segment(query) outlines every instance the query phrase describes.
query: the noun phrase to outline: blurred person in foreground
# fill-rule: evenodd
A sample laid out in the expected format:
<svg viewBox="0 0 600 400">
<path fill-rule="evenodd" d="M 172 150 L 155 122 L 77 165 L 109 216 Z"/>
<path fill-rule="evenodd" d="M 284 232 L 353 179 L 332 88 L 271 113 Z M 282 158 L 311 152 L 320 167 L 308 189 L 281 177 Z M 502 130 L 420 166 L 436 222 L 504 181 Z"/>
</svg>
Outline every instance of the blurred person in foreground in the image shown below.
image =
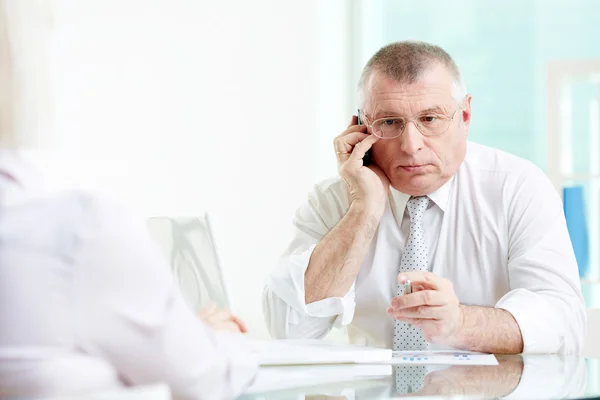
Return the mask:
<svg viewBox="0 0 600 400">
<path fill-rule="evenodd" d="M 532 163 L 501 151 L 467 141 L 472 115 L 471 100 L 455 62 L 441 47 L 426 43 L 409 41 L 389 44 L 378 51 L 366 64 L 359 83 L 359 120 L 354 115 L 347 129 L 333 140 L 340 176 L 318 184 L 293 219 L 295 234 L 275 271 L 270 276 L 264 292 L 264 309 L 268 327 L 273 337 L 323 338 L 333 327 L 347 327 L 351 342 L 408 351 L 449 348 L 495 353 L 581 353 L 586 329 L 586 315 L 575 258 L 558 193 L 544 173 Z M 404 284 L 410 280 L 415 292 L 404 295 Z M 372 164 L 366 166 L 362 158 L 370 151 Z M 512 118 L 499 109 L 497 118 Z"/>
<path fill-rule="evenodd" d="M 42 52 L 38 54 L 30 48 L 40 49 L 50 30 L 46 13 L 50 3 L 30 0 L 0 0 L 0 156 L 0 398 L 81 395 L 133 385 L 161 382 L 168 384 L 174 398 L 197 399 L 231 398 L 242 392 L 252 380 L 257 370 L 257 361 L 241 332 L 246 331 L 243 323 L 229 313 L 210 306 L 197 316 L 186 304 L 169 268 L 150 239 L 142 222 L 135 220 L 117 207 L 82 193 L 58 193 L 43 190 L 39 175 L 20 158 L 15 143 L 30 121 L 38 122 L 49 106 L 34 95 L 35 101 L 27 102 L 31 91 L 42 94 L 47 88 L 33 87 L 47 71 Z M 38 74 L 35 81 L 29 79 L 27 72 L 35 69 Z"/>
</svg>

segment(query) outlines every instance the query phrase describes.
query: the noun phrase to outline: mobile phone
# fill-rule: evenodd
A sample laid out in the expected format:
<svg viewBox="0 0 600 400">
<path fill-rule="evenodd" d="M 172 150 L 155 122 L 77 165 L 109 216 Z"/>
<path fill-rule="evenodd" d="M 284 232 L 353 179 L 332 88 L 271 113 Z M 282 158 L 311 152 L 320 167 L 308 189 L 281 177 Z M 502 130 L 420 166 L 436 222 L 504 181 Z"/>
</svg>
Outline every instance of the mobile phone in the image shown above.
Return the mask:
<svg viewBox="0 0 600 400">
<path fill-rule="evenodd" d="M 367 166 L 371 164 L 372 162 L 372 149 L 369 149 L 365 154 L 363 158 L 363 166 Z M 360 115 L 361 115 L 360 109 L 358 110 L 357 111 L 357 121 L 360 126 L 362 123 Z"/>
</svg>

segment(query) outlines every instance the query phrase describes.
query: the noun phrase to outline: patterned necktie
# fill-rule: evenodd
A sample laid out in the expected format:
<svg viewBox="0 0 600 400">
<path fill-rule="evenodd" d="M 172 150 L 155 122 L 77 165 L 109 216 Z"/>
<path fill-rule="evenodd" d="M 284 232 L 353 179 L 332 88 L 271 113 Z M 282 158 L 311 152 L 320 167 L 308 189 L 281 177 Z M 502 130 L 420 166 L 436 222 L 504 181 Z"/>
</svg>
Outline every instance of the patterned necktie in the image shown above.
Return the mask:
<svg viewBox="0 0 600 400">
<path fill-rule="evenodd" d="M 414 197 L 409 200 L 407 206 L 410 218 L 410 232 L 400 263 L 399 273 L 414 271 L 428 271 L 427 248 L 424 240 L 422 219 L 429 202 L 429 197 L 423 196 L 421 197 Z M 396 320 L 394 335 L 393 350 L 419 351 L 429 349 L 421 330 L 401 321 Z M 396 381 L 396 393 L 401 394 L 418 392 L 423 386 L 427 370 L 425 366 L 407 366 L 397 367 L 395 371 Z M 397 295 L 403 295 L 404 285 L 398 285 Z"/>
</svg>

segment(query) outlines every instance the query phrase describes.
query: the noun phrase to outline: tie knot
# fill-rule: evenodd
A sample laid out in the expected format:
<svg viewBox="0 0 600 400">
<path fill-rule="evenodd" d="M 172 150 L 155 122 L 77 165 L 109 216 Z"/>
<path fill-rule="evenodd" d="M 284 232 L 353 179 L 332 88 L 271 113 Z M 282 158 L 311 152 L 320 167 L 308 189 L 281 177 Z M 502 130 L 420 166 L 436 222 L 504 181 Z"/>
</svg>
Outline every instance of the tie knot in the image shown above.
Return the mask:
<svg viewBox="0 0 600 400">
<path fill-rule="evenodd" d="M 429 198 L 426 196 L 420 196 L 416 197 L 411 197 L 408 202 L 407 206 L 411 222 L 419 222 L 422 218 L 426 209 L 427 209 L 429 202 Z"/>
</svg>

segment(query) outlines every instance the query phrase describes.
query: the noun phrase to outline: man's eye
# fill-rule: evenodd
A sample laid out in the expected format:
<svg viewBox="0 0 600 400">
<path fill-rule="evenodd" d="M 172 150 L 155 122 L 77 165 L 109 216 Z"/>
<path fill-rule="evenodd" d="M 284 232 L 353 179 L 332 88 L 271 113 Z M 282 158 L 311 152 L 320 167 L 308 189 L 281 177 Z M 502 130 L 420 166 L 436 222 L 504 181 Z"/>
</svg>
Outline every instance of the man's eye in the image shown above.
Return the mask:
<svg viewBox="0 0 600 400">
<path fill-rule="evenodd" d="M 423 116 L 422 118 L 421 116 L 421 121 L 427 123 L 432 123 L 436 121 L 437 119 L 437 117 L 435 116 Z"/>
<path fill-rule="evenodd" d="M 390 126 L 396 125 L 401 123 L 401 120 L 397 119 L 386 119 L 382 121 L 383 125 Z"/>
</svg>

